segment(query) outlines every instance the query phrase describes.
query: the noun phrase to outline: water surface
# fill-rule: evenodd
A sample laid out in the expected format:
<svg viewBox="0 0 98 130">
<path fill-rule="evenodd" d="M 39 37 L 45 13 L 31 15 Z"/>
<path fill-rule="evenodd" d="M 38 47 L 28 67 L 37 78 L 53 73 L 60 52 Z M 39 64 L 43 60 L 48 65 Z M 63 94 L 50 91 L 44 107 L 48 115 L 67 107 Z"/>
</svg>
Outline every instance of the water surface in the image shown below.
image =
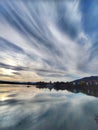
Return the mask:
<svg viewBox="0 0 98 130">
<path fill-rule="evenodd" d="M 8 85 L 10 86 L 5 85 L 1 85 L 0 88 L 0 130 L 98 130 L 97 118 L 98 116 L 98 98 L 92 96 L 88 96 L 82 93 L 77 93 L 77 94 L 70 92 L 66 90 L 62 91 L 58 91 L 54 90 L 51 91 L 47 89 L 39 89 L 34 86 L 27 88 L 26 86 L 16 85 Z"/>
</svg>

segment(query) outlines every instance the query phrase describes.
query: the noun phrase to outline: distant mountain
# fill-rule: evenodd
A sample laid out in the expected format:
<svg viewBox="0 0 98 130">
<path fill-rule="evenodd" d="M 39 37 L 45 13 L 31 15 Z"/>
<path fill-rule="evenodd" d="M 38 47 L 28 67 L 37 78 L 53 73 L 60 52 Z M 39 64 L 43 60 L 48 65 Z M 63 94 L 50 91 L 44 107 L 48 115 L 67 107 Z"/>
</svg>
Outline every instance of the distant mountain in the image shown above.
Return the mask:
<svg viewBox="0 0 98 130">
<path fill-rule="evenodd" d="M 85 82 L 89 82 L 87 83 L 91 82 L 95 82 L 98 83 L 98 76 L 92 76 L 88 77 L 85 77 L 77 80 L 71 81 L 76 83 Z"/>
</svg>

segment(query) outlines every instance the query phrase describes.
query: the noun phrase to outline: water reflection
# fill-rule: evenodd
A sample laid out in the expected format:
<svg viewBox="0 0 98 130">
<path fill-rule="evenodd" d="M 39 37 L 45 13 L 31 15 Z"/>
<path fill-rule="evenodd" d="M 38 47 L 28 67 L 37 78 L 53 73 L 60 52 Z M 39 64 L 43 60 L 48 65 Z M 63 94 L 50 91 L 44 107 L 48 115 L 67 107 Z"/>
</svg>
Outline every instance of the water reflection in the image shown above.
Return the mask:
<svg viewBox="0 0 98 130">
<path fill-rule="evenodd" d="M 5 88 L 0 87 L 0 130 L 74 130 L 72 129 L 79 130 L 98 130 L 97 118 L 98 112 L 98 99 L 92 96 L 88 96 L 82 93 L 78 93 L 75 91 L 77 94 L 72 93 L 66 90 L 62 91 L 60 91 L 52 90 L 51 92 L 47 89 L 41 89 L 35 88 L 33 85 L 31 88 L 27 88 L 23 86 L 19 86 L 21 87 L 3 87 Z M 2 97 L 4 97 L 3 101 Z"/>
<path fill-rule="evenodd" d="M 79 93 L 79 92 L 89 95 L 93 96 L 98 97 L 98 90 L 94 89 L 70 89 L 72 90 L 68 90 L 75 93 Z"/>
</svg>

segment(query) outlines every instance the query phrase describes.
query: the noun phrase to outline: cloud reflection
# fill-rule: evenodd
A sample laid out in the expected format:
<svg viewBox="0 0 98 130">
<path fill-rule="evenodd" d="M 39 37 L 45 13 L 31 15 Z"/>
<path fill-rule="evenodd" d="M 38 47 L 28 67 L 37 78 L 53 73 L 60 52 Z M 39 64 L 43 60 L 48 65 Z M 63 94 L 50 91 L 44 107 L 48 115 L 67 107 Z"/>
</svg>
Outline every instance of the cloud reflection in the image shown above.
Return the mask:
<svg viewBox="0 0 98 130">
<path fill-rule="evenodd" d="M 98 104 L 97 98 L 91 96 L 87 96 L 81 93 L 77 94 L 74 94 L 70 92 L 66 91 L 58 91 L 52 90 L 51 92 L 48 90 L 40 90 L 36 88 L 29 89 L 24 89 L 23 87 L 19 87 L 19 89 L 15 88 L 13 89 L 15 90 L 10 90 L 10 97 L 4 101 L 2 101 L 2 105 L 0 108 L 0 129 L 6 130 L 10 129 L 21 130 L 25 129 L 26 130 L 41 130 L 45 129 L 50 130 L 61 130 L 59 129 L 66 130 L 64 129 L 72 130 L 73 128 L 77 130 L 79 129 L 82 130 L 86 129 L 89 130 L 97 130 L 98 128 L 98 127 L 95 121 L 95 115 L 98 115 L 97 103 Z M 6 95 L 8 94 L 9 96 L 9 92 L 5 91 Z M 25 97 L 26 94 L 26 99 Z"/>
</svg>

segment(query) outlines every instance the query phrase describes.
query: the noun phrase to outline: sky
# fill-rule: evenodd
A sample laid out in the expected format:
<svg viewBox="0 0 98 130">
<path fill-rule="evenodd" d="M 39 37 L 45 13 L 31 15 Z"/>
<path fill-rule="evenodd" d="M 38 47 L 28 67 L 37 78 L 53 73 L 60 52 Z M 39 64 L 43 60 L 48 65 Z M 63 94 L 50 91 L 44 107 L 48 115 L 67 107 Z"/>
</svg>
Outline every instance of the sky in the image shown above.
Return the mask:
<svg viewBox="0 0 98 130">
<path fill-rule="evenodd" d="M 93 75 L 94 76 L 98 75 L 98 0 L 9 0 L 3 1 L 5 0 L 0 0 L 0 80 L 23 81 L 71 81 L 80 78 Z"/>
</svg>

